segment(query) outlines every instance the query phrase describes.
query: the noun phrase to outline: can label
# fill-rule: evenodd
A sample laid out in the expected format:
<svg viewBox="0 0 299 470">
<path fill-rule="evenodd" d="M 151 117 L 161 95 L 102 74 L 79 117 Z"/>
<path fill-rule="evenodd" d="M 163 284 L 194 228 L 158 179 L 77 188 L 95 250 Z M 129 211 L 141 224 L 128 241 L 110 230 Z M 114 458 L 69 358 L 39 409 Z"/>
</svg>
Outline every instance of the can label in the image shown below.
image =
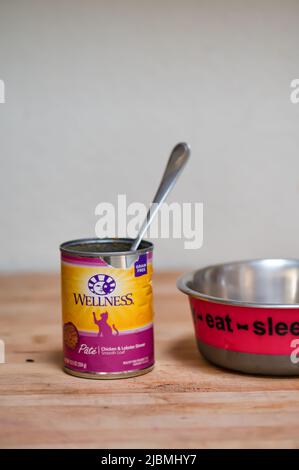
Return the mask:
<svg viewBox="0 0 299 470">
<path fill-rule="evenodd" d="M 290 355 L 296 345 L 294 341 L 299 338 L 299 309 L 245 307 L 247 306 L 230 305 L 211 302 L 195 298 L 190 298 L 190 302 L 194 321 L 196 337 L 201 341 L 209 345 L 227 350 L 245 353 L 276 355 Z"/>
<path fill-rule="evenodd" d="M 152 251 L 141 255 L 129 268 L 116 268 L 109 265 L 101 258 L 83 258 L 62 253 L 61 266 L 64 358 L 65 366 L 75 371 L 90 373 L 116 373 L 136 371 L 149 367 L 154 364 L 152 293 L 151 279 L 152 275 Z"/>
</svg>

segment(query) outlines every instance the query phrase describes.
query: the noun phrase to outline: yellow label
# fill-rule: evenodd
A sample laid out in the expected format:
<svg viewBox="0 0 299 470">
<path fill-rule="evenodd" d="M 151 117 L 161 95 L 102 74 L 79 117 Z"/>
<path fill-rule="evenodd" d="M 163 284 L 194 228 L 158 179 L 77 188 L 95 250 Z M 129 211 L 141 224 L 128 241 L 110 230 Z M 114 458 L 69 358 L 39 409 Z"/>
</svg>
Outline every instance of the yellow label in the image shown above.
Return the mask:
<svg viewBox="0 0 299 470">
<path fill-rule="evenodd" d="M 153 319 L 152 304 L 152 287 L 151 283 L 152 271 L 152 263 L 147 261 L 145 274 L 136 273 L 136 265 L 126 269 L 114 268 L 106 265 L 80 265 L 73 261 L 68 261 L 65 256 L 61 264 L 62 293 L 63 324 L 71 322 L 79 331 L 92 332 L 103 336 L 107 333 L 127 332 L 144 327 L 152 323 Z"/>
</svg>

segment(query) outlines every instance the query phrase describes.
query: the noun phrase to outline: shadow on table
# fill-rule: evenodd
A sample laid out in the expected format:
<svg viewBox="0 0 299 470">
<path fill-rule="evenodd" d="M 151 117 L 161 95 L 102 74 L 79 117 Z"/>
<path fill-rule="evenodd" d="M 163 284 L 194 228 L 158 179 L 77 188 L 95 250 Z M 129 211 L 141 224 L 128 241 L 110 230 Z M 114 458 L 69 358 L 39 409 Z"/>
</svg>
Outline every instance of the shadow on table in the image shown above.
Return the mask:
<svg viewBox="0 0 299 470">
<path fill-rule="evenodd" d="M 51 364 L 55 365 L 60 369 L 62 369 L 63 365 L 63 353 L 61 349 L 59 349 L 50 351 L 49 352 L 47 356 L 47 362 L 51 363 Z"/>
<path fill-rule="evenodd" d="M 177 339 L 175 342 L 170 345 L 169 349 L 169 353 L 177 360 L 181 362 L 197 360 L 200 358 L 195 339 L 193 334 L 191 334 Z"/>
<path fill-rule="evenodd" d="M 214 373 L 225 372 L 231 376 L 236 375 L 234 376 L 244 375 L 240 372 L 227 369 L 210 362 L 206 359 L 198 349 L 194 335 L 190 334 L 191 335 L 184 336 L 180 338 L 172 344 L 169 349 L 169 353 L 173 356 L 173 358 L 182 363 L 189 363 L 189 367 L 202 370 L 200 372 Z"/>
</svg>

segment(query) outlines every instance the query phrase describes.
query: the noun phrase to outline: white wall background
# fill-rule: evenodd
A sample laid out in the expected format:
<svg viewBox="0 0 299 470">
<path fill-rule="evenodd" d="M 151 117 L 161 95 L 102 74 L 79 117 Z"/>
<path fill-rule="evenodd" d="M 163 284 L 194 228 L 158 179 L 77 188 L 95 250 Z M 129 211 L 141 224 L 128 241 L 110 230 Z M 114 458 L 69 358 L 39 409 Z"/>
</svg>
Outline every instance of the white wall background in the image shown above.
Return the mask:
<svg viewBox="0 0 299 470">
<path fill-rule="evenodd" d="M 126 193 L 129 201 L 149 202 L 158 183 L 170 150 L 177 141 L 186 140 L 192 145 L 192 158 L 170 199 L 178 201 L 203 201 L 205 212 L 203 249 L 185 252 L 182 240 L 156 241 L 155 267 L 188 269 L 210 263 L 242 258 L 276 256 L 299 257 L 299 106 L 290 102 L 290 81 L 299 77 L 299 1 L 185 0 L 110 0 L 0 0 L 0 77 L 6 84 L 6 104 L 0 104 L 0 149 L 1 153 L 0 198 L 1 207 L 0 266 L 2 270 L 58 269 L 58 244 L 64 240 L 94 235 L 96 204 L 101 201 L 115 202 L 117 193 Z"/>
</svg>

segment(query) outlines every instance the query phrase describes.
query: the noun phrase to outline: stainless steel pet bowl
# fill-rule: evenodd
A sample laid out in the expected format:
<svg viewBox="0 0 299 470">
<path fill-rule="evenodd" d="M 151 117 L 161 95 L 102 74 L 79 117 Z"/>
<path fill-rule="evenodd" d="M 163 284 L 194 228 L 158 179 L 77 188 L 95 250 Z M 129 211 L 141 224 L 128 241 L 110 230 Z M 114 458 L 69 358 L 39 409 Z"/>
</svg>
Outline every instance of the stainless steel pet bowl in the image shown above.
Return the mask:
<svg viewBox="0 0 299 470">
<path fill-rule="evenodd" d="M 208 360 L 218 365 L 246 373 L 278 375 L 299 375 L 299 260 L 285 259 L 261 259 L 210 266 L 182 276 L 177 283 L 178 288 L 189 296 L 198 348 Z"/>
</svg>

